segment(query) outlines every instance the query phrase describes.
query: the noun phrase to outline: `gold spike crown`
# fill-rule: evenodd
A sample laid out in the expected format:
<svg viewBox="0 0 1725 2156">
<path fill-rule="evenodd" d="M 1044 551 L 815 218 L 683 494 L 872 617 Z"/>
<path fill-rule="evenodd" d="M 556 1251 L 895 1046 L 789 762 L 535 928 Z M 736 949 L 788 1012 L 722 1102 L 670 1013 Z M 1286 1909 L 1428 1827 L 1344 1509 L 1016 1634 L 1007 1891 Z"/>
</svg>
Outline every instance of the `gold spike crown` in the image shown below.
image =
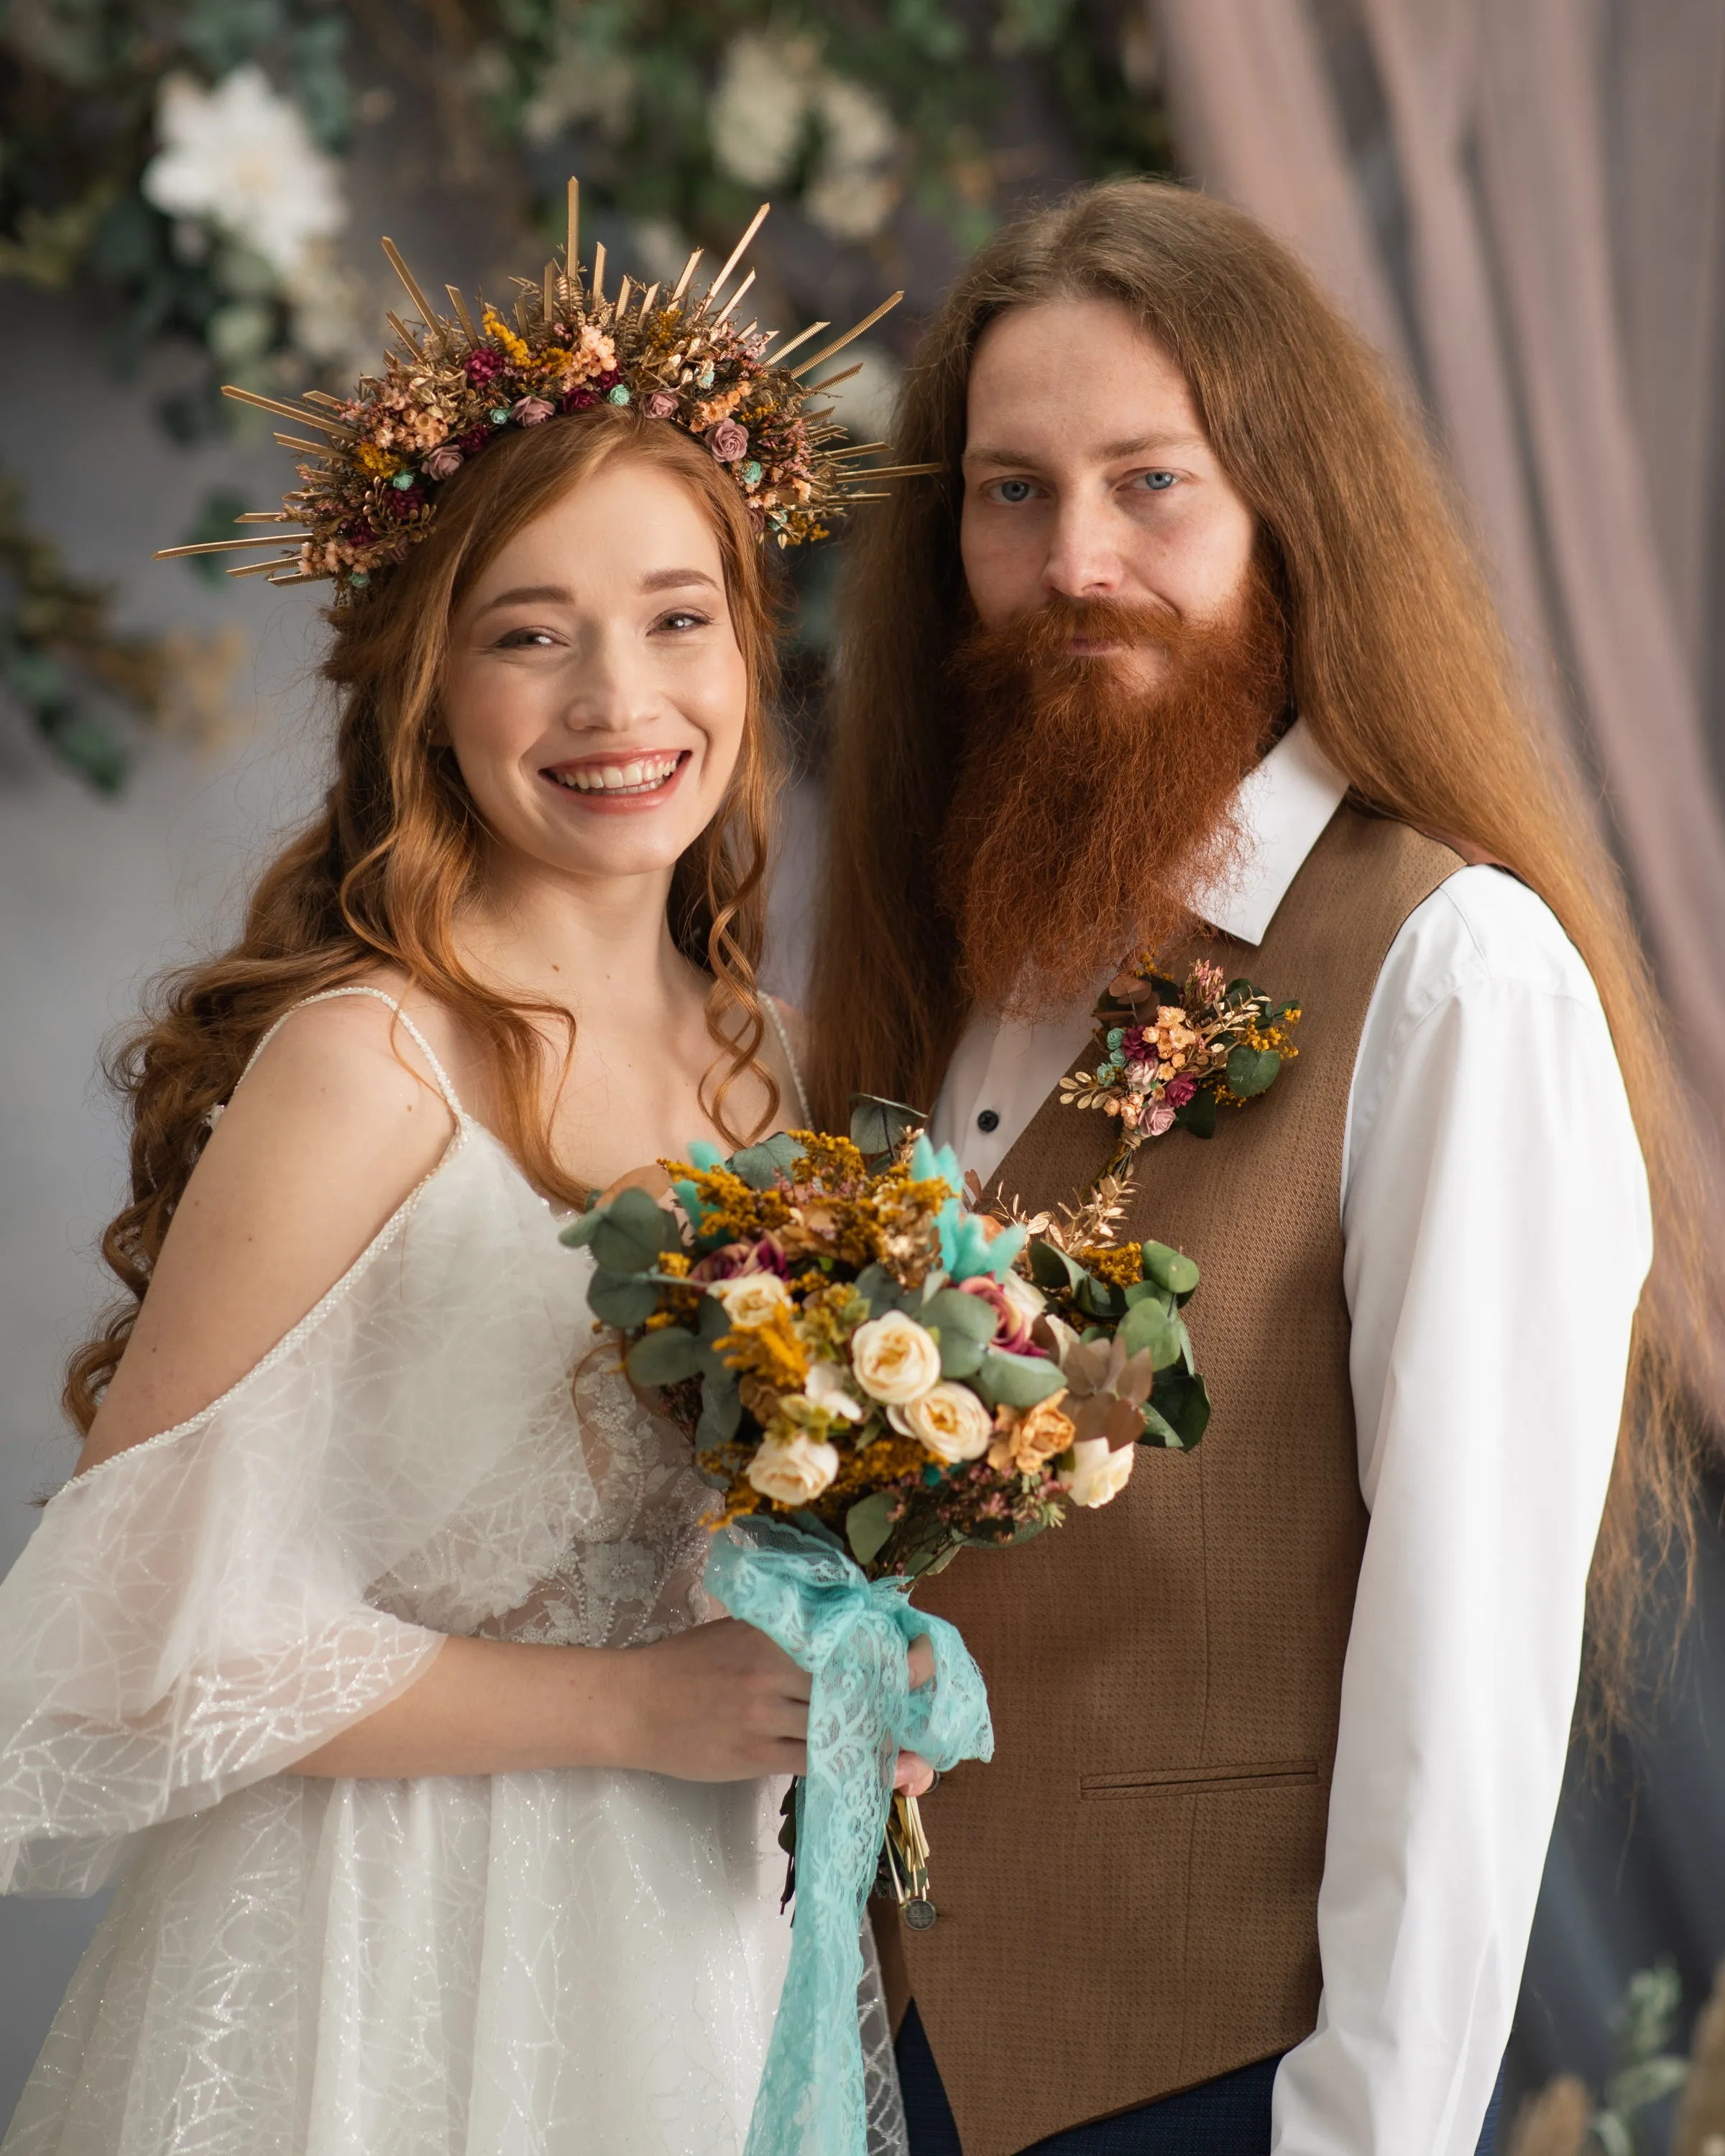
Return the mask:
<svg viewBox="0 0 1725 2156">
<path fill-rule="evenodd" d="M 418 316 L 418 332 L 391 313 L 398 344 L 386 353 L 382 377 L 365 377 L 348 400 L 312 391 L 296 406 L 227 385 L 223 393 L 315 431 L 321 441 L 278 432 L 279 444 L 308 454 L 282 510 L 249 513 L 239 523 L 300 526 L 302 530 L 162 549 L 156 559 L 269 547 L 275 555 L 228 569 L 231 576 L 264 574 L 276 585 L 333 579 L 338 601 L 357 597 L 431 530 L 441 487 L 475 456 L 506 434 L 608 402 L 675 424 L 703 442 L 741 490 L 757 535 L 783 547 L 823 536 L 850 501 L 874 498 L 870 482 L 939 470 L 938 465 L 866 466 L 855 461 L 886 449 L 884 442 L 838 447 L 844 430 L 809 401 L 856 372 L 855 367 L 814 383 L 806 377 L 897 303 L 897 292 L 850 330 L 791 367 L 790 354 L 829 325 L 818 322 L 774 351 L 777 334 L 731 320 L 755 280 L 752 271 L 721 305 L 722 291 L 768 212 L 763 204 L 718 275 L 697 299 L 687 296 L 701 256 L 697 249 L 668 298 L 624 276 L 614 296 L 604 294 L 605 249 L 596 248 L 591 278 L 583 280 L 577 254 L 578 187 L 570 181 L 567 252 L 535 282 L 520 279 L 511 321 L 482 305 L 478 322 L 459 291 L 447 286 L 454 319 L 437 315 L 389 239 L 382 244 Z"/>
</svg>

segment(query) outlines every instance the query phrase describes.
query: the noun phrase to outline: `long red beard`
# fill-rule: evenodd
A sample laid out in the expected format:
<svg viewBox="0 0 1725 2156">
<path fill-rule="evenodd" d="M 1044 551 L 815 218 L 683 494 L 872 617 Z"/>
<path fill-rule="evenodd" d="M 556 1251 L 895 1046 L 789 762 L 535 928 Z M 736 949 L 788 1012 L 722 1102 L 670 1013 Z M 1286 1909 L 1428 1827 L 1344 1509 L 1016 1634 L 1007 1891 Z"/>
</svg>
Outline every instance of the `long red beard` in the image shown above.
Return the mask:
<svg viewBox="0 0 1725 2156">
<path fill-rule="evenodd" d="M 1161 611 L 1060 597 L 998 629 L 973 630 L 950 663 L 965 729 L 958 788 L 945 830 L 940 893 L 957 933 L 964 987 L 974 1004 L 1028 1019 L 1068 1008 L 1108 969 L 1139 948 L 1159 949 L 1194 923 L 1187 900 L 1200 887 L 1225 876 L 1240 844 L 1233 805 L 1240 783 L 1267 747 L 1286 702 L 1286 637 L 1280 608 L 1265 579 L 1255 571 L 1240 608 L 1225 622 L 1189 624 Z M 1153 686 L 1141 686 L 1116 657 L 1074 654 L 1074 639 L 1154 647 L 1167 655 Z"/>
</svg>

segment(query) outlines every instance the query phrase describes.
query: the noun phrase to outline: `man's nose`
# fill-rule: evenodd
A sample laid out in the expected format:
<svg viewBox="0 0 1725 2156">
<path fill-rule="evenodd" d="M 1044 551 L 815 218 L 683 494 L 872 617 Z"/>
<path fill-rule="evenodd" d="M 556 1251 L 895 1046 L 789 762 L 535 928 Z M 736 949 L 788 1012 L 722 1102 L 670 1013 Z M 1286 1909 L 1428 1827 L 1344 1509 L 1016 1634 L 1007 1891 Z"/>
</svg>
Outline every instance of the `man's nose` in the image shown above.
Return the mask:
<svg viewBox="0 0 1725 2156">
<path fill-rule="evenodd" d="M 1058 507 L 1041 581 L 1045 592 L 1076 598 L 1110 596 L 1118 593 L 1122 581 L 1121 562 L 1104 505 L 1081 497 L 1064 499 Z"/>
</svg>

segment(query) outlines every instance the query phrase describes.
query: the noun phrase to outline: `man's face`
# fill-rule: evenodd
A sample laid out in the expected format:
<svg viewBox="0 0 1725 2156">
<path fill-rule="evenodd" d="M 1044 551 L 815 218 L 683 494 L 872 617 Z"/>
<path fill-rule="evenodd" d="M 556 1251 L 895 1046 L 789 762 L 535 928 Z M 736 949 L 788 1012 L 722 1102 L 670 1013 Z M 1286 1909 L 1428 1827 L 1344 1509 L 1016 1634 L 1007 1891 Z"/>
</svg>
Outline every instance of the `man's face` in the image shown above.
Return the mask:
<svg viewBox="0 0 1725 2156">
<path fill-rule="evenodd" d="M 978 344 L 970 373 L 961 548 L 970 593 L 984 629 L 1034 610 L 1055 594 L 1166 610 L 1183 623 L 1223 623 L 1233 614 L 1246 587 L 1256 524 L 1207 442 L 1188 382 L 1173 362 L 1114 300 L 1088 298 L 1012 308 L 991 323 Z M 1169 662 L 1161 649 L 1143 645 L 1115 656 L 1147 688 Z"/>
</svg>

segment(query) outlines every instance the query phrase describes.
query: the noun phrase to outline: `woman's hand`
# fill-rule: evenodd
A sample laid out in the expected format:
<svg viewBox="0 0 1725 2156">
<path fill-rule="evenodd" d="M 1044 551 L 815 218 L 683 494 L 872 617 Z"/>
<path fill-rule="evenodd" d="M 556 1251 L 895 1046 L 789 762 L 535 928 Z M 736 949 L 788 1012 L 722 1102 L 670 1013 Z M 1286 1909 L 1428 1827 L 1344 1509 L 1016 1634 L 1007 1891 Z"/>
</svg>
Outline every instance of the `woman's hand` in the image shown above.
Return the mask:
<svg viewBox="0 0 1725 2156">
<path fill-rule="evenodd" d="M 723 1781 L 804 1772 L 810 1677 L 761 1630 L 727 1617 L 692 1627 L 646 1647 L 628 1650 L 623 1676 L 619 1763 L 689 1780 Z"/>
</svg>

